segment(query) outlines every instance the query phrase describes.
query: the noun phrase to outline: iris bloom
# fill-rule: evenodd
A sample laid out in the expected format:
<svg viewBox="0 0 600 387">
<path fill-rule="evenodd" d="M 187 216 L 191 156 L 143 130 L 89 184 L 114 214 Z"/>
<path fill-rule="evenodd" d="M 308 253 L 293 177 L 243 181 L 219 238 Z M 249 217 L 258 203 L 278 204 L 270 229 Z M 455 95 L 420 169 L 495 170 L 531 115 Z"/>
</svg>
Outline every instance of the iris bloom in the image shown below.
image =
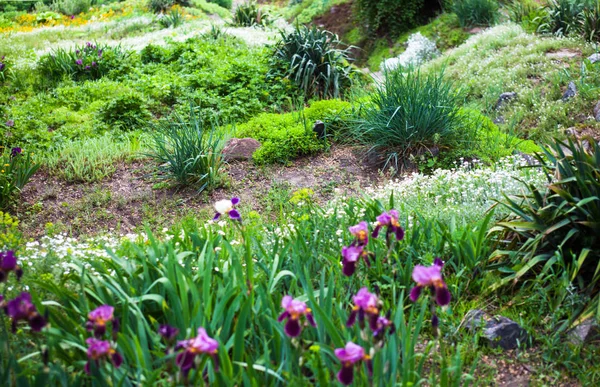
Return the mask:
<svg viewBox="0 0 600 387">
<path fill-rule="evenodd" d="M 429 287 L 435 297 L 436 302 L 441 306 L 445 306 L 449 304 L 451 296 L 447 286 L 442 277 L 441 271 L 444 265 L 443 261 L 439 258 L 435 258 L 433 266 L 427 267 L 420 265 L 415 266 L 412 275 L 413 280 L 418 284 L 414 287 L 413 287 L 410 293 L 410 299 L 415 302 L 419 297 L 423 288 Z"/>
<path fill-rule="evenodd" d="M 287 319 L 284 329 L 286 334 L 291 337 L 298 337 L 301 331 L 301 327 L 299 320 L 301 316 L 305 316 L 307 320 L 313 327 L 316 326 L 311 310 L 305 303 L 294 299 L 290 296 L 285 296 L 282 300 L 281 305 L 285 310 L 278 318 L 279 323 L 280 322 Z"/>
<path fill-rule="evenodd" d="M 22 153 L 22 149 L 19 147 L 15 147 L 11 149 L 11 157 L 13 158 L 21 154 Z M 14 123 L 13 124 L 14 126 Z"/>
<path fill-rule="evenodd" d="M 33 331 L 38 332 L 46 325 L 46 320 L 38 312 L 35 306 L 31 301 L 31 294 L 24 292 L 14 299 L 7 302 L 4 308 L 6 313 L 12 320 L 12 328 L 13 332 L 16 331 L 16 324 L 22 320 L 28 322 Z"/>
<path fill-rule="evenodd" d="M 188 340 L 181 341 L 177 344 L 178 349 L 184 349 L 184 351 L 178 354 L 176 358 L 176 364 L 180 367 L 183 374 L 187 376 L 189 372 L 194 366 L 195 359 L 197 355 L 206 354 L 212 357 L 212 358 L 215 363 L 215 368 L 218 369 L 218 356 L 217 358 L 219 344 L 216 340 L 208 336 L 204 328 L 200 327 L 197 332 L 197 336 Z"/>
<path fill-rule="evenodd" d="M 342 363 L 342 369 L 338 372 L 337 377 L 340 383 L 344 385 L 351 385 L 354 376 L 353 372 L 354 366 L 357 363 L 364 361 L 367 366 L 370 376 L 372 373 L 372 366 L 371 357 L 365 354 L 365 352 L 363 348 L 349 341 L 344 348 L 337 348 L 334 352 L 336 356 Z"/>
<path fill-rule="evenodd" d="M 19 281 L 23 273 L 22 269 L 17 265 L 17 260 L 13 250 L 9 250 L 4 252 L 0 252 L 0 282 L 5 282 L 7 279 L 10 272 L 14 271 L 18 281 Z"/>
<path fill-rule="evenodd" d="M 84 65 L 83 64 L 83 63 L 82 59 L 78 59 L 75 61 L 78 66 Z"/>
<path fill-rule="evenodd" d="M 373 332 L 374 337 L 379 338 L 377 339 L 382 338 L 385 333 L 385 331 L 389 328 L 390 335 L 391 333 L 392 335 L 395 331 L 395 327 L 392 321 L 388 319 L 390 314 L 388 310 L 388 314 L 384 317 L 385 316 L 379 316 L 375 322 L 376 328 Z"/>
<path fill-rule="evenodd" d="M 377 329 L 377 321 L 379 316 L 378 299 L 376 295 L 372 293 L 371 294 L 365 286 L 359 290 L 353 298 L 354 306 L 346 323 L 347 327 L 353 326 L 356 321 L 357 315 L 358 317 L 359 323 L 363 328 L 365 317 L 367 317 L 371 330 L 376 331 Z"/>
<path fill-rule="evenodd" d="M 404 237 L 404 231 L 400 225 L 399 220 L 399 214 L 397 210 L 393 209 L 388 212 L 383 213 L 377 217 L 377 223 L 372 235 L 373 238 L 377 238 L 379 232 L 382 227 L 387 227 L 387 232 L 386 237 L 393 233 L 398 241 L 402 240 Z"/>
<path fill-rule="evenodd" d="M 240 199 L 235 197 L 230 200 L 225 199 L 216 202 L 214 206 L 216 211 L 215 218 L 214 216 L 213 220 L 217 220 L 223 215 L 228 215 L 233 220 L 241 220 L 240 213 L 234 207 L 239 203 Z"/>
<path fill-rule="evenodd" d="M 8 127 L 14 127 L 14 120 L 7 120 L 5 124 Z"/>
<path fill-rule="evenodd" d="M 179 329 L 171 326 L 169 325 L 161 325 L 159 328 L 158 332 L 167 342 L 171 342 L 175 339 L 179 332 Z"/>
<path fill-rule="evenodd" d="M 121 366 L 123 359 L 121 355 L 112 347 L 110 341 L 105 341 L 99 340 L 95 338 L 89 338 L 85 341 L 88 344 L 87 355 L 89 359 L 85 366 L 85 372 L 89 374 L 90 372 L 90 365 L 93 361 L 96 365 L 100 360 L 107 359 L 117 368 Z"/>
<path fill-rule="evenodd" d="M 353 245 L 363 246 L 367 245 L 369 240 L 368 233 L 368 226 L 367 222 L 363 221 L 356 225 L 349 228 L 349 232 L 355 237 L 355 241 Z"/>
<path fill-rule="evenodd" d="M 115 327 L 114 307 L 107 305 L 103 305 L 91 311 L 88 315 L 88 321 L 86 324 L 86 329 L 89 331 L 93 331 L 95 336 L 98 338 L 102 337 L 106 331 L 106 325 L 109 321 L 113 323 L 113 331 Z"/>
<path fill-rule="evenodd" d="M 342 262 L 343 267 L 342 271 L 344 275 L 349 276 L 353 275 L 356 269 L 356 264 L 361 257 L 369 267 L 371 262 L 369 260 L 370 256 L 369 252 L 366 251 L 362 245 L 350 245 L 342 249 Z"/>
</svg>

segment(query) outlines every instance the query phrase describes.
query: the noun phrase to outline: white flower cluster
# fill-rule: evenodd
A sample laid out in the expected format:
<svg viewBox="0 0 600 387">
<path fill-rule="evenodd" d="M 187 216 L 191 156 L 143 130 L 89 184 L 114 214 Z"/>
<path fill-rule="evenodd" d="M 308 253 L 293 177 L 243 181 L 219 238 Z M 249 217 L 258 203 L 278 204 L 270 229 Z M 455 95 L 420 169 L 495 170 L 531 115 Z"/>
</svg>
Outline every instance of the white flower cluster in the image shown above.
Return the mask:
<svg viewBox="0 0 600 387">
<path fill-rule="evenodd" d="M 395 70 L 399 67 L 403 67 L 412 66 L 417 67 L 426 62 L 440 55 L 440 53 L 436 46 L 435 42 L 422 35 L 421 33 L 417 32 L 409 37 L 406 50 L 397 57 L 386 59 L 381 65 L 382 72 Z"/>
</svg>

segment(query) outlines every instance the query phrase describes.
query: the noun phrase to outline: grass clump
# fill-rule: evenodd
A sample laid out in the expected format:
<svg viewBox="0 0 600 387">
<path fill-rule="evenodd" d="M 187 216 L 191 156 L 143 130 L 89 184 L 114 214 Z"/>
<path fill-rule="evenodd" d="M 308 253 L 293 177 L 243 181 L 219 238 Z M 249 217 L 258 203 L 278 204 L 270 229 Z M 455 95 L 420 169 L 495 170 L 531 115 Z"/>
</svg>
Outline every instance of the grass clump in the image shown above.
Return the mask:
<svg viewBox="0 0 600 387">
<path fill-rule="evenodd" d="M 241 4 L 234 10 L 233 15 L 233 24 L 237 26 L 247 27 L 260 26 L 265 26 L 271 23 L 270 15 L 260 7 L 258 5 L 255 1 L 248 1 L 248 2 Z"/>
<path fill-rule="evenodd" d="M 488 26 L 495 24 L 499 15 L 498 8 L 498 4 L 496 0 L 454 0 L 452 7 L 453 12 L 458 16 L 461 26 L 465 27 Z"/>
<path fill-rule="evenodd" d="M 384 81 L 371 98 L 371 102 L 362 107 L 360 117 L 349 131 L 351 137 L 368 147 L 370 158 L 385 167 L 392 167 L 397 171 L 404 168 L 404 164 L 410 155 L 426 152 L 431 148 L 448 146 L 458 125 L 459 97 L 451 82 L 445 80 L 443 71 L 426 75 L 412 68 L 406 71 L 397 70 L 386 73 Z"/>
</svg>

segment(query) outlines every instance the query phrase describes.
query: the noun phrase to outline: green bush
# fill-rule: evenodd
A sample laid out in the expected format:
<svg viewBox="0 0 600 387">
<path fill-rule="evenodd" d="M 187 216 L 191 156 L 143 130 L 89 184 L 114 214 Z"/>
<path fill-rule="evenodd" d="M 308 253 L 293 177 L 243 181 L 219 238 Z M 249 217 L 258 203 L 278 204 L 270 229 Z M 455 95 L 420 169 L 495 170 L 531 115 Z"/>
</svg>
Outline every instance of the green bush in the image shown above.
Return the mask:
<svg viewBox="0 0 600 387">
<path fill-rule="evenodd" d="M 39 169 L 39 165 L 34 162 L 29 152 L 23 152 L 21 148 L 16 147 L 9 150 L 8 148 L 2 148 L 0 155 L 0 211 L 4 211 L 13 205 L 23 187 L 25 186 L 33 174 Z"/>
<path fill-rule="evenodd" d="M 437 12 L 441 10 L 441 2 L 426 0 L 355 0 L 358 20 L 361 20 L 361 25 L 365 25 L 370 32 L 382 35 L 397 36 L 402 33 L 426 22 L 428 18 L 434 16 Z"/>
<path fill-rule="evenodd" d="M 328 31 L 312 27 L 300 26 L 288 34 L 282 32 L 282 40 L 276 45 L 271 66 L 271 75 L 281 73 L 297 85 L 307 98 L 316 97 L 326 98 L 330 97 L 337 98 L 344 95 L 352 84 L 355 73 L 350 64 L 349 49 L 340 49 L 341 43 L 336 35 Z"/>
<path fill-rule="evenodd" d="M 252 137 L 261 142 L 262 146 L 254 153 L 253 158 L 257 164 L 282 163 L 288 163 L 298 157 L 313 154 L 324 149 L 325 143 L 318 140 L 312 128 L 315 121 L 320 120 L 326 123 L 327 129 L 332 130 L 343 121 L 347 120 L 352 108 L 350 103 L 337 100 L 326 100 L 313 103 L 309 108 L 297 113 L 278 114 L 264 113 L 237 127 L 236 132 L 236 137 Z"/>
<path fill-rule="evenodd" d="M 544 33 L 549 33 L 561 36 L 565 36 L 580 30 L 583 10 L 586 8 L 586 0 L 549 0 L 545 7 L 545 13 L 538 28 L 538 31 Z"/>
<path fill-rule="evenodd" d="M 248 1 L 248 2 L 238 5 L 233 14 L 233 24 L 237 26 L 243 26 L 247 27 L 258 26 L 265 26 L 271 23 L 270 17 L 268 13 L 261 9 L 255 1 Z"/>
<path fill-rule="evenodd" d="M 184 16 L 179 9 L 171 9 L 168 13 L 163 15 L 159 15 L 159 23 L 165 28 L 171 28 L 169 27 L 175 28 L 181 25 L 184 21 Z"/>
<path fill-rule="evenodd" d="M 523 1 L 519 0 L 513 0 L 513 1 L 505 5 L 509 17 L 512 22 L 522 25 L 525 30 L 532 33 L 537 31 L 542 19 L 545 15 L 544 8 L 534 0 L 527 0 Z"/>
<path fill-rule="evenodd" d="M 360 116 L 349 132 L 352 139 L 368 147 L 369 158 L 374 162 L 382 164 L 386 167 L 392 167 L 397 171 L 402 169 L 413 154 L 420 154 L 434 147 L 443 147 L 449 145 L 459 124 L 459 97 L 452 84 L 444 78 L 443 71 L 425 75 L 414 69 L 386 72 L 384 81 L 377 89 L 370 102 L 361 108 Z"/>
<path fill-rule="evenodd" d="M 512 286 L 516 283 L 546 288 L 553 297 L 551 304 L 557 309 L 570 291 L 574 289 L 589 301 L 576 306 L 571 317 L 600 317 L 600 147 L 593 140 L 588 151 L 582 143 L 556 141 L 549 147 L 544 149 L 544 154 L 536 157 L 547 176 L 549 184 L 543 190 L 531 185 L 527 195 L 515 199 L 507 198 L 503 203 L 513 214 L 512 218 L 500 223 L 493 230 L 500 247 L 490 257 L 491 266 L 502 271 L 504 278 L 495 287 Z"/>
<path fill-rule="evenodd" d="M 458 17 L 462 27 L 489 26 L 495 24 L 499 16 L 498 9 L 498 4 L 496 0 L 455 0 L 453 4 L 453 11 Z"/>
<path fill-rule="evenodd" d="M 146 101 L 138 92 L 130 92 L 128 93 L 119 95 L 103 104 L 99 109 L 96 116 L 112 130 L 132 130 L 142 128 L 151 119 L 151 115 L 148 110 Z"/>
<path fill-rule="evenodd" d="M 221 150 L 223 145 L 222 136 L 217 133 L 214 125 L 207 130 L 195 111 L 196 109 L 190 106 L 189 117 L 184 117 L 176 113 L 169 118 L 158 122 L 155 126 L 154 130 L 151 156 L 155 159 L 158 164 L 161 178 L 172 181 L 182 186 L 193 186 L 199 191 L 215 188 L 219 182 L 222 163 Z"/>
<path fill-rule="evenodd" d="M 231 9 L 232 7 L 232 0 L 208 0 L 209 3 L 213 3 L 218 5 L 222 7 L 227 9 Z"/>
<path fill-rule="evenodd" d="M 71 16 L 80 14 L 89 10 L 92 5 L 92 0 L 54 0 L 51 6 L 52 10 L 59 12 L 63 14 Z"/>
</svg>

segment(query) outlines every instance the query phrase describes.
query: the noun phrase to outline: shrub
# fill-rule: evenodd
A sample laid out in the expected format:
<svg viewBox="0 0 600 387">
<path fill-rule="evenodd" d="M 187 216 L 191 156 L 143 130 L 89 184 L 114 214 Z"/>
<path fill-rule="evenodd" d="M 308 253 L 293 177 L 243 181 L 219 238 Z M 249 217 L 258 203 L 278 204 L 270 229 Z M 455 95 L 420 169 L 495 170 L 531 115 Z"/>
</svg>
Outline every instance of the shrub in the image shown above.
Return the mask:
<svg viewBox="0 0 600 387">
<path fill-rule="evenodd" d="M 161 120 L 155 127 L 155 131 L 153 135 L 152 151 L 151 155 L 157 162 L 161 173 L 159 177 L 173 181 L 182 186 L 194 186 L 200 191 L 213 188 L 218 184 L 222 162 L 221 152 L 222 144 L 222 136 L 216 132 L 214 124 L 209 131 L 203 125 L 194 108 L 190 106 L 189 117 L 184 117 L 176 113 L 172 114 L 169 120 Z"/>
<path fill-rule="evenodd" d="M 500 246 L 489 259 L 493 268 L 500 268 L 505 276 L 494 288 L 519 282 L 544 286 L 555 297 L 552 303 L 558 308 L 571 286 L 591 301 L 574 311 L 573 317 L 578 317 L 582 312 L 584 318 L 593 314 L 596 318 L 600 316 L 600 148 L 595 141 L 591 141 L 591 149 L 586 150 L 582 143 L 556 141 L 549 147 L 543 149 L 544 154 L 536 157 L 547 177 L 549 184 L 541 189 L 530 185 L 528 194 L 515 199 L 507 198 L 502 204 L 512 212 L 513 218 L 499 223 L 493 230 Z"/>
<path fill-rule="evenodd" d="M 33 174 L 39 169 L 39 165 L 34 162 L 29 152 L 23 152 L 21 148 L 16 147 L 9 150 L 4 147 L 0 157 L 0 210 L 4 211 L 12 205 L 16 197 L 27 183 Z"/>
<path fill-rule="evenodd" d="M 518 0 L 514 0 L 511 2 L 506 4 L 505 7 L 508 13 L 510 20 L 515 23 L 521 24 L 526 31 L 531 32 L 537 31 L 539 27 L 540 21 L 545 15 L 544 9 L 538 3 L 533 0 L 528 0 L 522 1 Z"/>
<path fill-rule="evenodd" d="M 231 9 L 232 7 L 232 0 L 208 0 L 209 3 L 213 3 L 218 5 L 222 7 L 227 9 Z"/>
<path fill-rule="evenodd" d="M 54 11 L 59 12 L 63 14 L 71 16 L 80 14 L 88 11 L 92 5 L 92 0 L 56 0 L 52 3 L 51 7 Z"/>
<path fill-rule="evenodd" d="M 544 33 L 549 33 L 561 36 L 565 36 L 575 32 L 579 31 L 582 17 L 582 13 L 585 7 L 585 2 L 581 0 L 549 0 L 545 8 L 546 12 L 541 21 L 538 31 Z"/>
<path fill-rule="evenodd" d="M 180 10 L 176 8 L 172 8 L 167 14 L 160 14 L 158 20 L 161 25 L 165 28 L 169 28 L 171 27 L 175 28 L 183 24 L 184 20 L 184 16 Z"/>
<path fill-rule="evenodd" d="M 298 157 L 313 154 L 324 149 L 326 144 L 318 140 L 312 128 L 315 121 L 320 120 L 326 122 L 326 130 L 330 132 L 333 126 L 340 125 L 340 121 L 347 120 L 352 108 L 351 103 L 335 100 L 314 102 L 310 107 L 298 113 L 277 114 L 263 113 L 236 128 L 236 137 L 252 137 L 261 142 L 262 146 L 254 153 L 253 158 L 257 164 L 282 163 L 287 163 Z"/>
<path fill-rule="evenodd" d="M 592 42 L 596 42 L 600 41 L 600 1 L 596 1 L 590 6 L 585 8 L 582 13 L 581 28 L 581 32 L 584 38 L 588 41 Z"/>
<path fill-rule="evenodd" d="M 371 102 L 362 107 L 360 116 L 350 133 L 352 138 L 368 147 L 369 158 L 376 163 L 380 163 L 387 167 L 393 167 L 397 171 L 403 168 L 411 154 L 420 154 L 430 148 L 444 146 L 448 144 L 454 134 L 458 124 L 458 95 L 451 84 L 444 79 L 443 71 L 425 75 L 414 69 L 409 69 L 405 72 L 395 71 L 386 73 L 384 81 L 377 89 L 372 98 Z"/>
<path fill-rule="evenodd" d="M 357 16 L 363 26 L 365 24 L 370 32 L 382 35 L 389 35 L 396 36 L 405 31 L 422 24 L 430 17 L 435 15 L 435 13 L 441 10 L 441 2 L 437 1 L 423 0 L 355 0 Z"/>
<path fill-rule="evenodd" d="M 174 5 L 175 1 L 173 0 L 148 0 L 148 5 L 147 5 L 150 10 L 155 13 L 159 13 L 164 12 Z"/>
<path fill-rule="evenodd" d="M 67 77 L 77 81 L 82 80 L 96 80 L 106 75 L 112 71 L 127 71 L 123 69 L 128 67 L 128 62 L 132 53 L 123 49 L 120 45 L 115 47 L 88 42 L 82 46 L 78 46 L 73 50 L 57 49 L 52 52 L 41 57 L 37 67 L 40 74 L 44 81 L 55 82 L 59 81 Z"/>
<path fill-rule="evenodd" d="M 19 249 L 23 238 L 22 234 L 19 230 L 19 220 L 7 213 L 0 211 L 0 250 L 4 251 L 9 250 L 15 250 Z"/>
<path fill-rule="evenodd" d="M 233 24 L 237 26 L 253 27 L 254 26 L 265 26 L 271 23 L 269 14 L 263 10 L 257 5 L 255 1 L 249 1 L 245 3 L 238 5 L 233 14 Z"/>
<path fill-rule="evenodd" d="M 458 16 L 460 24 L 464 27 L 485 26 L 489 26 L 494 24 L 498 17 L 498 4 L 496 0 L 455 0 L 453 4 L 453 12 Z"/>
<path fill-rule="evenodd" d="M 107 125 L 110 130 L 131 130 L 143 127 L 149 120 L 152 117 L 147 108 L 147 104 L 144 98 L 138 93 L 133 91 L 125 94 L 121 94 L 114 98 L 104 103 L 97 112 L 97 118 Z"/>
<path fill-rule="evenodd" d="M 284 76 L 293 81 L 308 99 L 314 96 L 325 98 L 330 97 L 337 98 L 343 95 L 351 86 L 355 72 L 349 64 L 349 49 L 339 49 L 341 43 L 337 35 L 325 30 L 320 30 L 314 26 L 310 28 L 304 26 L 298 27 L 289 34 L 282 32 L 282 40 L 276 45 L 271 66 L 271 75 L 282 71 Z"/>
</svg>

